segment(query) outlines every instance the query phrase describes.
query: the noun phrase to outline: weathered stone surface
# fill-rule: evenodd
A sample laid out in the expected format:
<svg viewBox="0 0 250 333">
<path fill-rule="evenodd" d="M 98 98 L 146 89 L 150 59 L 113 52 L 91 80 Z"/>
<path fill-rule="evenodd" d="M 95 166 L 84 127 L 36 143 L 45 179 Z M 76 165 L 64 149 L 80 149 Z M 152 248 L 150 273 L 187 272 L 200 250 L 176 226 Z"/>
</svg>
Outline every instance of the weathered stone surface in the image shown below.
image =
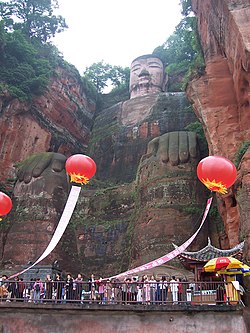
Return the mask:
<svg viewBox="0 0 250 333">
<path fill-rule="evenodd" d="M 103 277 L 107 277 L 115 273 L 117 274 L 127 269 L 130 260 L 129 255 L 131 238 L 132 234 L 130 228 L 130 224 L 133 223 L 135 203 L 134 202 L 134 188 L 133 184 L 129 184 L 116 187 L 99 190 L 87 190 L 83 191 L 77 206 L 77 210 L 72 218 L 72 222 L 75 226 L 76 242 L 79 256 L 81 263 L 80 267 L 82 271 L 86 276 L 90 276 L 91 273 L 98 274 Z"/>
<path fill-rule="evenodd" d="M 13 212 L 9 215 L 10 225 L 5 242 L 3 258 L 3 263 L 8 270 L 17 270 L 25 265 L 38 259 L 49 243 L 52 237 L 59 220 L 65 204 L 69 190 L 69 185 L 65 171 L 64 166 L 66 158 L 64 155 L 51 153 L 42 153 L 35 156 L 35 158 L 29 158 L 23 165 L 18 174 L 18 180 L 15 186 L 14 195 L 14 202 Z M 58 246 L 49 257 L 44 260 L 42 264 L 52 264 L 56 259 L 59 263 L 64 262 L 64 266 L 66 270 L 78 267 L 76 245 L 74 241 L 74 233 L 71 228 L 67 228 L 62 240 Z"/>
<path fill-rule="evenodd" d="M 245 244 L 244 259 L 250 262 L 250 226 L 249 222 L 250 210 L 249 200 L 250 194 L 250 147 L 244 155 L 241 161 L 239 173 L 239 181 L 240 185 L 237 191 L 237 201 L 239 202 L 240 220 L 240 231 L 239 236 L 241 240 L 245 238 Z"/>
<path fill-rule="evenodd" d="M 34 98 L 31 103 L 22 103 L 16 99 L 12 99 L 8 94 L 1 96 L 0 103 L 0 131 L 1 135 L 0 156 L 0 181 L 6 180 L 6 178 L 13 178 L 15 174 L 13 165 L 34 153 L 45 151 L 57 151 L 67 155 L 81 151 L 86 151 L 95 105 L 90 101 L 88 101 L 79 78 L 63 69 L 58 68 L 56 77 L 52 78 L 50 86 L 44 96 Z"/>
<path fill-rule="evenodd" d="M 187 92 L 189 98 L 193 104 L 194 109 L 198 117 L 203 124 L 211 155 L 221 155 L 234 161 L 237 152 L 243 143 L 250 139 L 249 94 L 250 70 L 249 66 L 250 60 L 250 37 L 248 33 L 250 26 L 250 5 L 248 0 L 236 1 L 216 1 L 192 0 L 193 8 L 197 14 L 199 31 L 206 63 L 206 70 L 205 75 L 189 84 Z M 237 244 L 242 237 L 240 230 L 240 225 L 245 225 L 246 215 L 249 220 L 249 210 L 247 184 L 249 180 L 245 176 L 243 185 L 240 181 L 230 190 L 229 194 L 218 198 L 220 211 L 223 219 L 228 239 L 228 245 L 231 247 Z M 241 163 L 239 169 L 239 176 L 243 173 L 240 169 L 247 164 Z M 248 249 L 245 257 L 250 257 Z M 244 190 L 239 189 L 242 185 Z M 243 181 L 242 177 L 238 178 Z"/>
<path fill-rule="evenodd" d="M 95 121 L 91 136 L 89 151 L 98 165 L 97 176 L 102 180 L 108 179 L 114 182 L 127 182 L 135 179 L 136 171 L 141 157 L 146 151 L 148 142 L 153 138 L 170 131 L 178 131 L 183 130 L 189 124 L 197 120 L 190 105 L 187 100 L 184 93 L 162 93 L 137 97 L 125 102 L 119 103 L 112 107 L 102 111 Z"/>
<path fill-rule="evenodd" d="M 206 200 L 204 189 L 197 180 L 196 173 L 196 169 L 199 159 L 199 155 L 196 134 L 191 132 L 170 132 L 152 140 L 149 144 L 147 154 L 142 157 L 138 170 L 137 185 L 137 191 L 138 195 L 136 208 L 137 210 L 137 218 L 134 224 L 134 230 L 132 246 L 132 256 L 133 266 L 139 265 L 159 257 L 173 249 L 172 243 L 180 245 L 194 233 L 197 228 L 202 210 L 202 206 Z M 208 231 L 205 227 L 191 248 L 196 249 L 201 249 L 207 242 Z M 176 151 L 178 156 L 175 155 Z"/>
</svg>

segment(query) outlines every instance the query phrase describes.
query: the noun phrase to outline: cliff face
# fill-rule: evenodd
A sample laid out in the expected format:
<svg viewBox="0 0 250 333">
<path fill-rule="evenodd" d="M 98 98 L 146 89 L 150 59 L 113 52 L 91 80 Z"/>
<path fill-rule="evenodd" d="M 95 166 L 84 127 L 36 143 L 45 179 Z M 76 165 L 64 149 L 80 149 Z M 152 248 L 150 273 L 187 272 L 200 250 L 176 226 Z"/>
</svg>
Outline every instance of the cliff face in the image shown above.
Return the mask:
<svg viewBox="0 0 250 333">
<path fill-rule="evenodd" d="M 4 181 L 8 178 L 13 178 L 15 174 L 14 165 L 18 162 L 23 160 L 34 153 L 48 151 L 60 152 L 66 155 L 70 155 L 76 152 L 85 152 L 87 146 L 95 108 L 94 104 L 88 101 L 79 78 L 62 68 L 58 68 L 55 77 L 53 77 L 46 93 L 42 96 L 34 98 L 31 103 L 23 103 L 10 97 L 7 93 L 0 97 L 0 131 L 1 135 L 0 158 L 0 181 Z"/>
<path fill-rule="evenodd" d="M 206 70 L 204 75 L 190 83 L 187 90 L 187 94 L 193 105 L 194 109 L 204 128 L 209 147 L 210 155 L 220 155 L 235 161 L 241 147 L 250 140 L 249 96 L 250 70 L 250 5 L 248 0 L 234 1 L 224 0 L 220 1 L 212 0 L 193 0 L 192 5 L 198 19 L 198 28 L 204 53 L 206 65 Z M 248 224 L 249 216 L 249 175 L 250 165 L 249 148 L 241 159 L 238 169 L 238 179 L 236 183 L 227 195 L 218 197 L 219 208 L 223 219 L 228 240 L 227 244 L 231 247 L 247 236 L 246 241 L 245 257 L 250 260 L 249 241 L 249 228 Z"/>
<path fill-rule="evenodd" d="M 59 152 L 65 155 L 87 152 L 97 163 L 96 180 L 82 194 L 70 224 L 62 240 L 54 252 L 46 260 L 46 264 L 58 259 L 62 268 L 75 274 L 81 270 L 85 273 L 113 274 L 156 258 L 171 250 L 171 242 L 179 244 L 186 240 L 197 227 L 196 223 L 204 205 L 206 195 L 204 186 L 197 180 L 196 167 L 200 158 L 197 139 L 194 133 L 183 132 L 186 126 L 199 118 L 203 125 L 211 155 L 222 155 L 234 161 L 238 154 L 239 164 L 237 181 L 228 194 L 216 197 L 224 224 L 225 232 L 219 231 L 214 220 L 204 229 L 193 245 L 193 249 L 199 249 L 205 245 L 208 233 L 220 238 L 216 246 L 231 247 L 246 239 L 245 256 L 250 261 L 250 229 L 249 225 L 250 207 L 249 201 L 250 189 L 250 149 L 239 155 L 240 147 L 250 141 L 249 125 L 250 39 L 249 34 L 250 14 L 249 1 L 238 1 L 192 0 L 193 6 L 198 18 L 200 35 L 206 63 L 206 73 L 189 84 L 187 93 L 196 113 L 196 117 L 184 93 L 162 93 L 139 97 L 116 104 L 100 112 L 93 123 L 94 105 L 87 100 L 79 79 L 59 68 L 58 74 L 51 82 L 50 88 L 44 96 L 38 97 L 30 103 L 21 103 L 10 98 L 7 94 L 0 98 L 0 131 L 1 135 L 0 156 L 0 181 L 15 176 L 13 165 L 34 153 L 45 151 Z M 29 260 L 34 261 L 42 252 L 50 240 L 61 214 L 69 188 L 65 171 L 53 169 L 53 157 L 44 173 L 35 178 L 28 166 L 28 173 L 17 181 L 14 193 L 14 207 L 9 216 L 10 220 L 1 243 L 3 260 L 10 269 L 26 264 Z M 65 162 L 65 156 L 60 159 Z M 32 167 L 32 161 L 27 163 Z"/>
<path fill-rule="evenodd" d="M 180 245 L 197 228 L 196 224 L 205 201 L 205 189 L 197 180 L 195 169 L 200 157 L 196 133 L 183 131 L 188 124 L 196 121 L 196 117 L 183 93 L 162 93 L 119 103 L 108 109 L 102 111 L 95 121 L 88 153 L 96 162 L 98 170 L 94 189 L 88 188 L 82 192 L 74 214 L 62 240 L 50 256 L 42 262 L 48 264 L 57 260 L 62 268 L 75 274 L 81 271 L 86 274 L 97 273 L 102 275 L 118 273 L 128 268 L 159 257 L 172 248 L 172 242 Z M 65 155 L 45 153 L 35 156 L 35 165 L 43 170 L 38 176 L 34 169 L 34 158 L 27 159 L 23 164 L 14 191 L 14 209 L 9 215 L 10 227 L 4 235 L 2 260 L 7 270 L 18 270 L 20 266 L 36 259 L 43 251 L 51 238 L 61 214 L 69 189 L 64 167 Z M 206 227 L 194 246 L 198 250 L 206 244 L 208 231 Z"/>
</svg>

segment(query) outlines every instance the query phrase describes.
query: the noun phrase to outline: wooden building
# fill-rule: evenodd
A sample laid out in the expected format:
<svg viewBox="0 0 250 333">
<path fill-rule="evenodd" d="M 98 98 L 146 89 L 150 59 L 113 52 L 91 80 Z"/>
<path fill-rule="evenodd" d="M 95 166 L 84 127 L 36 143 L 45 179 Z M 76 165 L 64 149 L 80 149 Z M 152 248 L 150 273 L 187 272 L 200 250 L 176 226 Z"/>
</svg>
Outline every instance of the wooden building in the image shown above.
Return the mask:
<svg viewBox="0 0 250 333">
<path fill-rule="evenodd" d="M 207 273 L 203 271 L 204 265 L 211 259 L 219 257 L 235 257 L 241 261 L 243 247 L 245 242 L 242 242 L 233 248 L 225 250 L 220 249 L 213 246 L 209 238 L 208 239 L 208 245 L 202 249 L 198 251 L 194 252 L 185 251 L 178 256 L 184 267 L 189 270 L 193 271 L 195 279 L 195 282 L 204 281 L 215 281 L 217 278 L 216 273 Z M 173 246 L 177 247 L 176 245 Z"/>
</svg>

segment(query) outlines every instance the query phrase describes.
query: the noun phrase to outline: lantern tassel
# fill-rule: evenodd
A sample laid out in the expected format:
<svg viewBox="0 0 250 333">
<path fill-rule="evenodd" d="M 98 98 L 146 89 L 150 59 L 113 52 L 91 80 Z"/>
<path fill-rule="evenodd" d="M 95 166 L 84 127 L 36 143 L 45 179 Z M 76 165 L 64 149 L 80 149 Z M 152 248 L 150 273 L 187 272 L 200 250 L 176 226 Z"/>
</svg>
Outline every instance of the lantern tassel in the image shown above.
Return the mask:
<svg viewBox="0 0 250 333">
<path fill-rule="evenodd" d="M 82 185 L 86 184 L 84 185 L 88 184 L 89 180 L 89 178 L 85 176 L 80 174 L 71 173 L 69 174 L 70 176 L 70 182 L 78 183 Z"/>
<path fill-rule="evenodd" d="M 206 179 L 202 179 L 202 182 L 209 190 L 217 192 L 221 194 L 225 194 L 227 193 L 227 189 L 225 185 L 220 182 L 218 182 L 214 179 L 215 180 L 211 181 L 208 178 L 205 180 Z"/>
</svg>

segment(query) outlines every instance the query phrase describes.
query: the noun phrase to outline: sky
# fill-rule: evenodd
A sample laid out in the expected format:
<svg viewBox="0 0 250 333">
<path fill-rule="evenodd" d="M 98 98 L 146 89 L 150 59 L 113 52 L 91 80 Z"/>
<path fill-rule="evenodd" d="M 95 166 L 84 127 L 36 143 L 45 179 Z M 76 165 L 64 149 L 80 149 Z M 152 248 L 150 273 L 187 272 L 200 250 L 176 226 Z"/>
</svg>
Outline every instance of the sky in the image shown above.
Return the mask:
<svg viewBox="0 0 250 333">
<path fill-rule="evenodd" d="M 116 65 L 124 67 L 130 67 L 131 62 L 137 57 L 146 54 L 151 54 L 156 47 L 163 44 L 174 31 L 176 25 L 181 21 L 181 8 L 179 4 L 180 0 L 71 0 L 58 0 L 59 8 L 55 13 L 62 15 L 65 19 L 69 27 L 66 31 L 57 34 L 52 41 L 63 55 L 65 60 L 74 65 L 82 75 L 85 69 L 96 62 L 103 61 L 112 65 Z"/>
</svg>

